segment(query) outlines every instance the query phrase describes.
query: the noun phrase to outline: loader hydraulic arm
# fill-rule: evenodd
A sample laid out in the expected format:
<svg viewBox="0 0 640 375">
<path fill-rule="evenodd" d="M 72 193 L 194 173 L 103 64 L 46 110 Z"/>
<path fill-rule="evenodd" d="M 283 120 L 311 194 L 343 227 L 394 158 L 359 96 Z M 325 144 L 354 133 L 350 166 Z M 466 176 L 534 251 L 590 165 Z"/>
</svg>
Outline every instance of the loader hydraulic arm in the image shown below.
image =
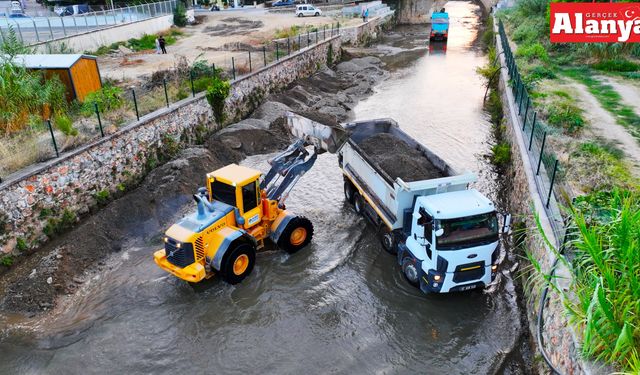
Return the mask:
<svg viewBox="0 0 640 375">
<path fill-rule="evenodd" d="M 321 124 L 293 113 L 287 113 L 287 125 L 292 135 L 299 139 L 285 150 L 269 161 L 271 168 L 262 181 L 260 187 L 266 191 L 267 198 L 278 201 L 281 206 L 284 201 L 298 180 L 314 165 L 318 154 L 325 152 L 336 153 L 348 138 L 346 130 Z M 313 151 L 309 151 L 305 146 L 313 145 Z"/>
<path fill-rule="evenodd" d="M 305 141 L 298 140 L 281 153 L 269 161 L 271 168 L 261 183 L 261 188 L 265 190 L 268 199 L 277 201 L 282 205 L 289 193 L 296 183 L 313 165 L 317 157 L 317 151 L 310 151 L 305 148 Z"/>
</svg>

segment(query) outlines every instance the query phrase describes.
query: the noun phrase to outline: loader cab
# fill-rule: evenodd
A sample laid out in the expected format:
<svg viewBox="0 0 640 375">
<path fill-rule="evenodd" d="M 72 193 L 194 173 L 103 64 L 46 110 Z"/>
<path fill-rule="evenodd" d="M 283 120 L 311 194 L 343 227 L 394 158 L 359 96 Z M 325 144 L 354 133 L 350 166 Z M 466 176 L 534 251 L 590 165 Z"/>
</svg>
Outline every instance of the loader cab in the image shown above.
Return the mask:
<svg viewBox="0 0 640 375">
<path fill-rule="evenodd" d="M 247 229 L 259 223 L 262 215 L 261 194 L 259 186 L 259 182 L 261 175 L 260 171 L 250 168 L 233 164 L 231 164 L 208 174 L 207 175 L 207 183 L 208 197 L 211 202 L 216 201 L 224 203 L 236 209 L 236 219 L 238 227 L 242 227 Z"/>
</svg>

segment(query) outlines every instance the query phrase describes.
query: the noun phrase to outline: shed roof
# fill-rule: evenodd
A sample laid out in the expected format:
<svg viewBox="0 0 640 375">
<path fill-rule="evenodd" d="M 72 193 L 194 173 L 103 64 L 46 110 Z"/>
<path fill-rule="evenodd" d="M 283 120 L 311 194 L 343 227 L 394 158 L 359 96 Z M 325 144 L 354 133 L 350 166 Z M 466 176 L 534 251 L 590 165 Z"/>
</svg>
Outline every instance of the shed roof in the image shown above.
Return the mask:
<svg viewBox="0 0 640 375">
<path fill-rule="evenodd" d="M 29 68 L 67 69 L 72 67 L 77 61 L 83 58 L 95 59 L 94 56 L 79 54 L 29 54 L 25 55 L 15 55 L 14 62 Z"/>
</svg>

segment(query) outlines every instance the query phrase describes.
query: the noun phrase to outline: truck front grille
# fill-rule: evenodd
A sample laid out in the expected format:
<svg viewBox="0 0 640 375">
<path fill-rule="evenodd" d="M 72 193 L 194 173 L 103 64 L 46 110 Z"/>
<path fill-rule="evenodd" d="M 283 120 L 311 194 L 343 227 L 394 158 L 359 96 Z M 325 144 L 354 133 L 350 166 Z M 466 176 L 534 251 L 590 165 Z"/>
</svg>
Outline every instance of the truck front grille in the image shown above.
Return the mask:
<svg viewBox="0 0 640 375">
<path fill-rule="evenodd" d="M 485 273 L 485 265 L 484 261 L 479 261 L 481 262 L 477 262 L 461 265 L 456 268 L 454 272 L 453 281 L 457 283 L 475 280 L 481 279 Z"/>
<path fill-rule="evenodd" d="M 176 266 L 183 268 L 195 262 L 194 256 L 193 245 L 190 243 L 182 243 L 180 248 L 176 247 L 177 243 L 170 239 L 169 242 L 165 242 L 165 250 L 167 257 L 167 261 Z"/>
</svg>

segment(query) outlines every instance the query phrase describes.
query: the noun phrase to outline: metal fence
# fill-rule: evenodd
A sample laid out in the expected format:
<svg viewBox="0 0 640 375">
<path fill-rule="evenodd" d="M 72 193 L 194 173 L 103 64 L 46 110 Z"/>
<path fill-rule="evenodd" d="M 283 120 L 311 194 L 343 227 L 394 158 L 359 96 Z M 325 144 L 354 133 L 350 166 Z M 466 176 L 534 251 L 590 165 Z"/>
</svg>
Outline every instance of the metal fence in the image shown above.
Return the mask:
<svg viewBox="0 0 640 375">
<path fill-rule="evenodd" d="M 117 8 L 113 9 L 68 16 L 10 18 L 6 16 L 0 18 L 0 43 L 4 43 L 5 39 L 9 36 L 12 30 L 23 44 L 33 44 L 101 29 L 112 26 L 125 24 L 160 16 L 172 14 L 178 0 L 164 1 Z"/>
<path fill-rule="evenodd" d="M 234 52 L 224 64 L 209 64 L 204 62 L 196 62 L 180 68 L 154 73 L 148 82 L 123 89 L 119 96 L 122 102 L 117 108 L 106 109 L 95 106 L 89 108 L 85 105 L 71 117 L 73 133 L 63 132 L 54 119 L 27 126 L 17 134 L 10 137 L 0 137 L 0 181 L 9 175 L 33 163 L 49 160 L 84 144 L 115 132 L 120 128 L 158 110 L 169 107 L 174 103 L 189 97 L 194 97 L 200 92 L 205 91 L 214 76 L 230 79 L 238 79 L 245 75 L 253 73 L 303 49 L 314 46 L 333 36 L 339 35 L 341 25 L 333 24 L 306 30 L 297 35 L 268 42 L 261 46 L 247 50 Z"/>
<path fill-rule="evenodd" d="M 519 72 L 518 67 L 507 38 L 502 21 L 499 21 L 499 33 L 509 75 L 511 79 L 510 84 L 519 116 L 522 122 L 521 132 L 530 158 L 534 163 L 536 185 L 557 240 L 561 242 L 565 234 L 563 219 L 558 204 L 568 189 L 563 188 L 564 170 L 550 144 L 550 136 L 553 131 L 549 126 L 538 118 L 538 113 L 533 106 L 530 96 Z"/>
</svg>

